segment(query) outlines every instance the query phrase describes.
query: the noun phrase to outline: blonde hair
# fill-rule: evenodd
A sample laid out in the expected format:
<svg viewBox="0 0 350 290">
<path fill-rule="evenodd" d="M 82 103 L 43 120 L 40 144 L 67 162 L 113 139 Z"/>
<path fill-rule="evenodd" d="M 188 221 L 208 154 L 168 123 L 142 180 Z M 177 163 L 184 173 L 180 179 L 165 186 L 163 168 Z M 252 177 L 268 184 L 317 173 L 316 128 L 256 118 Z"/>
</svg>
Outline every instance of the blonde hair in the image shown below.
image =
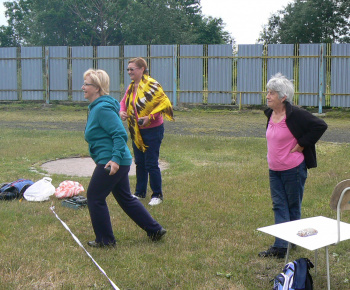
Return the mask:
<svg viewBox="0 0 350 290">
<path fill-rule="evenodd" d="M 110 79 L 108 75 L 104 70 L 98 69 L 88 69 L 84 74 L 84 79 L 88 76 L 91 78 L 92 84 L 98 88 L 99 88 L 99 92 L 101 96 L 104 95 L 108 95 L 109 93 Z"/>
<path fill-rule="evenodd" d="M 133 63 L 139 68 L 144 68 L 144 70 L 143 74 L 149 75 L 148 74 L 148 66 L 146 60 L 141 57 L 136 57 L 138 58 L 133 58 L 128 61 L 128 64 Z"/>
</svg>

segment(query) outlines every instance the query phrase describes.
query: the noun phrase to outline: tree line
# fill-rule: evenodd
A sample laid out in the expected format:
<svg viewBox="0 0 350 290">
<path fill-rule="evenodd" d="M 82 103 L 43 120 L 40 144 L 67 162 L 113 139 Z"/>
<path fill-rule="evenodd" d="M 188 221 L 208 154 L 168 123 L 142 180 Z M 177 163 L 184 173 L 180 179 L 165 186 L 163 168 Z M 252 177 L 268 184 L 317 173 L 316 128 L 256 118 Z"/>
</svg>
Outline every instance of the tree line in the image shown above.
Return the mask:
<svg viewBox="0 0 350 290">
<path fill-rule="evenodd" d="M 287 44 L 306 43 L 346 43 L 350 42 L 350 0 L 295 0 L 287 5 L 284 9 L 273 14 L 268 20 L 268 24 L 265 25 L 262 32 L 260 33 L 259 42 L 267 44 L 272 43 L 283 43 Z"/>
<path fill-rule="evenodd" d="M 201 12 L 200 0 L 91 0 L 87 1 L 77 0 L 19 0 L 4 2 L 6 16 L 9 25 L 0 27 L 0 38 L 1 46 L 33 45 L 38 46 L 54 46 L 58 45 L 71 46 L 141 45 L 146 44 L 195 44 L 210 43 L 217 44 L 230 43 L 232 39 L 228 32 L 224 30 L 224 24 L 221 18 L 204 17 Z"/>
<path fill-rule="evenodd" d="M 23 45 L 40 46 L 91 46 L 124 45 L 175 44 L 217 44 L 234 43 L 234 39 L 225 29 L 225 24 L 221 18 L 206 17 L 202 14 L 200 0 L 92 0 L 88 1 L 76 0 L 17 0 L 4 2 L 5 12 L 8 24 L 0 27 L 0 46 L 19 46 Z M 317 43 L 350 42 L 349 30 L 350 0 L 293 0 L 285 8 L 273 14 L 263 28 L 256 43 Z"/>
</svg>

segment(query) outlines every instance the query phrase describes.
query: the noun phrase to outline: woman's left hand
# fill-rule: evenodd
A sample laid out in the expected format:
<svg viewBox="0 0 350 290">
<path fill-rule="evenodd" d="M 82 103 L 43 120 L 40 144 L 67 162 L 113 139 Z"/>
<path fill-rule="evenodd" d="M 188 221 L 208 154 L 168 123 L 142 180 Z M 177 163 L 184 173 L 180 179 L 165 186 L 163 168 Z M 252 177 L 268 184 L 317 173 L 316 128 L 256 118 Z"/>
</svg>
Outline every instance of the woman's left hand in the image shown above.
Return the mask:
<svg viewBox="0 0 350 290">
<path fill-rule="evenodd" d="M 290 152 L 290 153 L 299 152 L 301 153 L 304 149 L 304 147 L 302 147 L 298 144 L 296 144 L 296 145 Z"/>
<path fill-rule="evenodd" d="M 119 164 L 117 164 L 117 163 L 113 161 L 109 161 L 105 166 L 106 169 L 109 165 L 111 168 L 109 175 L 114 175 L 119 169 Z"/>
</svg>

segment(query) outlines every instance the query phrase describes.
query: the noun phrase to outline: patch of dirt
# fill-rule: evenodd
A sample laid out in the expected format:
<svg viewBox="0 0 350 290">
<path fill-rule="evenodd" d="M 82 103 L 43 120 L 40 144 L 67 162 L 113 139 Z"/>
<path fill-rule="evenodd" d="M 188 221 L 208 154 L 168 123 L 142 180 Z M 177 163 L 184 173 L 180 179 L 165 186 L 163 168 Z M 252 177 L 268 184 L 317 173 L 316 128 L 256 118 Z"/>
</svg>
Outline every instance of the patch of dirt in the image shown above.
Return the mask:
<svg viewBox="0 0 350 290">
<path fill-rule="evenodd" d="M 49 174 L 61 174 L 69 176 L 89 177 L 92 176 L 93 172 L 95 168 L 95 164 L 93 160 L 89 157 L 80 158 L 68 158 L 55 160 L 44 163 L 41 167 L 44 170 Z M 162 171 L 168 168 L 168 163 L 163 161 L 159 161 L 159 166 L 161 171 Z M 136 167 L 133 162 L 130 168 L 129 175 L 136 175 Z"/>
</svg>

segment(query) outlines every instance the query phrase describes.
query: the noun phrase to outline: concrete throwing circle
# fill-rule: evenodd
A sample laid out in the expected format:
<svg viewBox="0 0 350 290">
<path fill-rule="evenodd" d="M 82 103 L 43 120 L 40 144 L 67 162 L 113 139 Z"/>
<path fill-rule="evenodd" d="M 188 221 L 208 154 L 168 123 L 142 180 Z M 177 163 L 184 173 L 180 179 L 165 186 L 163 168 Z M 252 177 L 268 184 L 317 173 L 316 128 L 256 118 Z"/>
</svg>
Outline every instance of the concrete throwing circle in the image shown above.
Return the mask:
<svg viewBox="0 0 350 290">
<path fill-rule="evenodd" d="M 82 158 L 70 158 L 60 159 L 52 161 L 47 162 L 42 164 L 41 167 L 44 170 L 49 174 L 59 174 L 71 176 L 86 177 L 91 177 L 95 168 L 95 164 L 93 160 L 89 157 L 84 157 Z M 162 171 L 168 168 L 168 164 L 163 161 L 159 161 L 159 166 L 161 171 Z M 130 168 L 129 175 L 136 175 L 136 167 L 133 161 Z"/>
</svg>

